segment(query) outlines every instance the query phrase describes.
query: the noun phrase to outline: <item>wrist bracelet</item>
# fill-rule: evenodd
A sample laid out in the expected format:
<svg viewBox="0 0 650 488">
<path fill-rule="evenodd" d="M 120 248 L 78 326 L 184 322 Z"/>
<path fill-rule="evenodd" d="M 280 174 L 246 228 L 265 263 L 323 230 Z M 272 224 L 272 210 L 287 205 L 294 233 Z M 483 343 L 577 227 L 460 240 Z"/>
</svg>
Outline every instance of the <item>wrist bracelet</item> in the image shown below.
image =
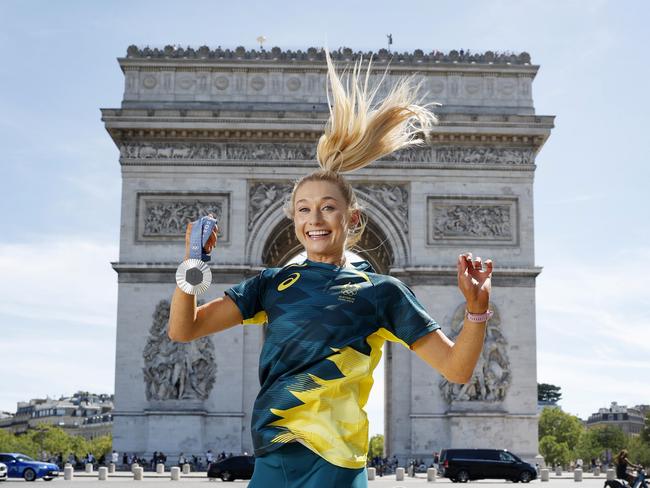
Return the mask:
<svg viewBox="0 0 650 488">
<path fill-rule="evenodd" d="M 492 310 L 488 310 L 484 313 L 480 314 L 473 314 L 466 310 L 466 314 L 465 315 L 466 319 L 470 321 L 471 322 L 478 323 L 485 322 L 488 320 L 492 317 L 494 313 Z"/>
</svg>

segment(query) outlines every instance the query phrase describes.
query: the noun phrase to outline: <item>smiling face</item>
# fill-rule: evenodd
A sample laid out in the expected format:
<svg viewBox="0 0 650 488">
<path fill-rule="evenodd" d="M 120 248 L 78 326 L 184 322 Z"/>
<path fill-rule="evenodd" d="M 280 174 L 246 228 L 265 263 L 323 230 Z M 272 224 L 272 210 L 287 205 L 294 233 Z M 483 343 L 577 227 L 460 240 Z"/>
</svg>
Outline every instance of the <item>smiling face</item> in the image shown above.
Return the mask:
<svg viewBox="0 0 650 488">
<path fill-rule="evenodd" d="M 343 259 L 348 231 L 350 225 L 355 226 L 359 217 L 357 211 L 350 211 L 342 193 L 336 184 L 326 181 L 306 181 L 296 190 L 293 216 L 296 236 L 307 252 L 308 260 L 326 262 L 339 265 Z"/>
</svg>

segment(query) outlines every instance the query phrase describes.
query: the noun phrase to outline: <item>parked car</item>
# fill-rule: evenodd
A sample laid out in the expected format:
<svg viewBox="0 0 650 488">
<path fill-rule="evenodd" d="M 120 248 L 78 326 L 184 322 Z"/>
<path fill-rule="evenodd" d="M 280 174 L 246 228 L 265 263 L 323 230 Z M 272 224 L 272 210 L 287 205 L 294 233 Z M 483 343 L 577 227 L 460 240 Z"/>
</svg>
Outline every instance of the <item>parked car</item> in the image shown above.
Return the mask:
<svg viewBox="0 0 650 488">
<path fill-rule="evenodd" d="M 208 469 L 207 477 L 211 479 L 216 478 L 221 478 L 222 481 L 233 481 L 237 479 L 247 480 L 252 478 L 255 460 L 254 456 L 235 456 L 211 463 Z"/>
<path fill-rule="evenodd" d="M 529 482 L 537 477 L 536 468 L 509 451 L 496 449 L 442 449 L 439 460 L 441 475 L 448 478 L 453 482 L 465 482 L 478 479 L 504 479 L 516 482 Z"/>
<path fill-rule="evenodd" d="M 6 481 L 8 477 L 7 470 L 7 466 L 3 463 L 0 462 L 0 481 Z"/>
<path fill-rule="evenodd" d="M 8 477 L 13 478 L 23 478 L 27 481 L 34 481 L 39 478 L 50 481 L 59 475 L 59 468 L 56 464 L 45 462 L 37 461 L 23 454 L 17 453 L 0 453 L 0 462 L 6 465 Z"/>
</svg>

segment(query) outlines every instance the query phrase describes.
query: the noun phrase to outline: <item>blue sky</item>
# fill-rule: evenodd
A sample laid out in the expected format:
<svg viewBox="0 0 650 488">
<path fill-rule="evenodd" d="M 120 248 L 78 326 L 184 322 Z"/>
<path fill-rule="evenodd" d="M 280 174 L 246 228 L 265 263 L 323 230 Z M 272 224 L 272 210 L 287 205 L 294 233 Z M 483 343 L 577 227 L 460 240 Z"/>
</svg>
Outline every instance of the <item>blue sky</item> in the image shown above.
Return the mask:
<svg viewBox="0 0 650 488">
<path fill-rule="evenodd" d="M 4 374 L 0 396 L 0 410 L 15 411 L 16 402 L 48 394 L 54 397 L 80 389 L 113 392 L 117 279 L 108 262 L 117 260 L 121 184 L 117 150 L 101 124 L 99 107 L 119 107 L 124 80 L 116 60 L 130 44 L 159 46 L 170 44 L 255 48 L 258 34 L 268 37 L 267 45 L 294 49 L 325 45 L 375 51 L 386 46 L 386 34 L 393 33 L 393 51 L 465 49 L 527 51 L 541 68 L 532 88 L 537 114 L 557 115 L 556 128 L 537 159 L 535 180 L 536 264 L 545 267 L 537 282 L 538 381 L 562 386 L 564 410 L 584 417 L 613 401 L 626 404 L 650 403 L 646 382 L 650 375 L 650 302 L 646 269 L 650 260 L 648 213 L 648 83 L 649 8 L 644 1 L 510 0 L 474 1 L 346 2 L 103 1 L 63 1 L 0 0 L 0 40 L 4 49 L 0 71 L 0 130 L 3 231 L 0 237 L 0 367 Z M 381 429 L 381 388 L 377 389 L 369 407 L 372 432 Z"/>
</svg>

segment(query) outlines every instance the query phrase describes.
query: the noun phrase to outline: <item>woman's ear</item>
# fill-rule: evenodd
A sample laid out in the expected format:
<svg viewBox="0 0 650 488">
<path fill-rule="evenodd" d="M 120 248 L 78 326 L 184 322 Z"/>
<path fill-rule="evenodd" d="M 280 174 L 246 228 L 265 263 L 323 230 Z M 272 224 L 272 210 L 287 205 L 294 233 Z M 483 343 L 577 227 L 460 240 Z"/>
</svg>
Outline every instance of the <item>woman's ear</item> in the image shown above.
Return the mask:
<svg viewBox="0 0 650 488">
<path fill-rule="evenodd" d="M 352 229 L 356 228 L 359 225 L 360 221 L 360 214 L 359 210 L 353 210 L 350 215 L 349 222 L 349 227 Z"/>
</svg>

